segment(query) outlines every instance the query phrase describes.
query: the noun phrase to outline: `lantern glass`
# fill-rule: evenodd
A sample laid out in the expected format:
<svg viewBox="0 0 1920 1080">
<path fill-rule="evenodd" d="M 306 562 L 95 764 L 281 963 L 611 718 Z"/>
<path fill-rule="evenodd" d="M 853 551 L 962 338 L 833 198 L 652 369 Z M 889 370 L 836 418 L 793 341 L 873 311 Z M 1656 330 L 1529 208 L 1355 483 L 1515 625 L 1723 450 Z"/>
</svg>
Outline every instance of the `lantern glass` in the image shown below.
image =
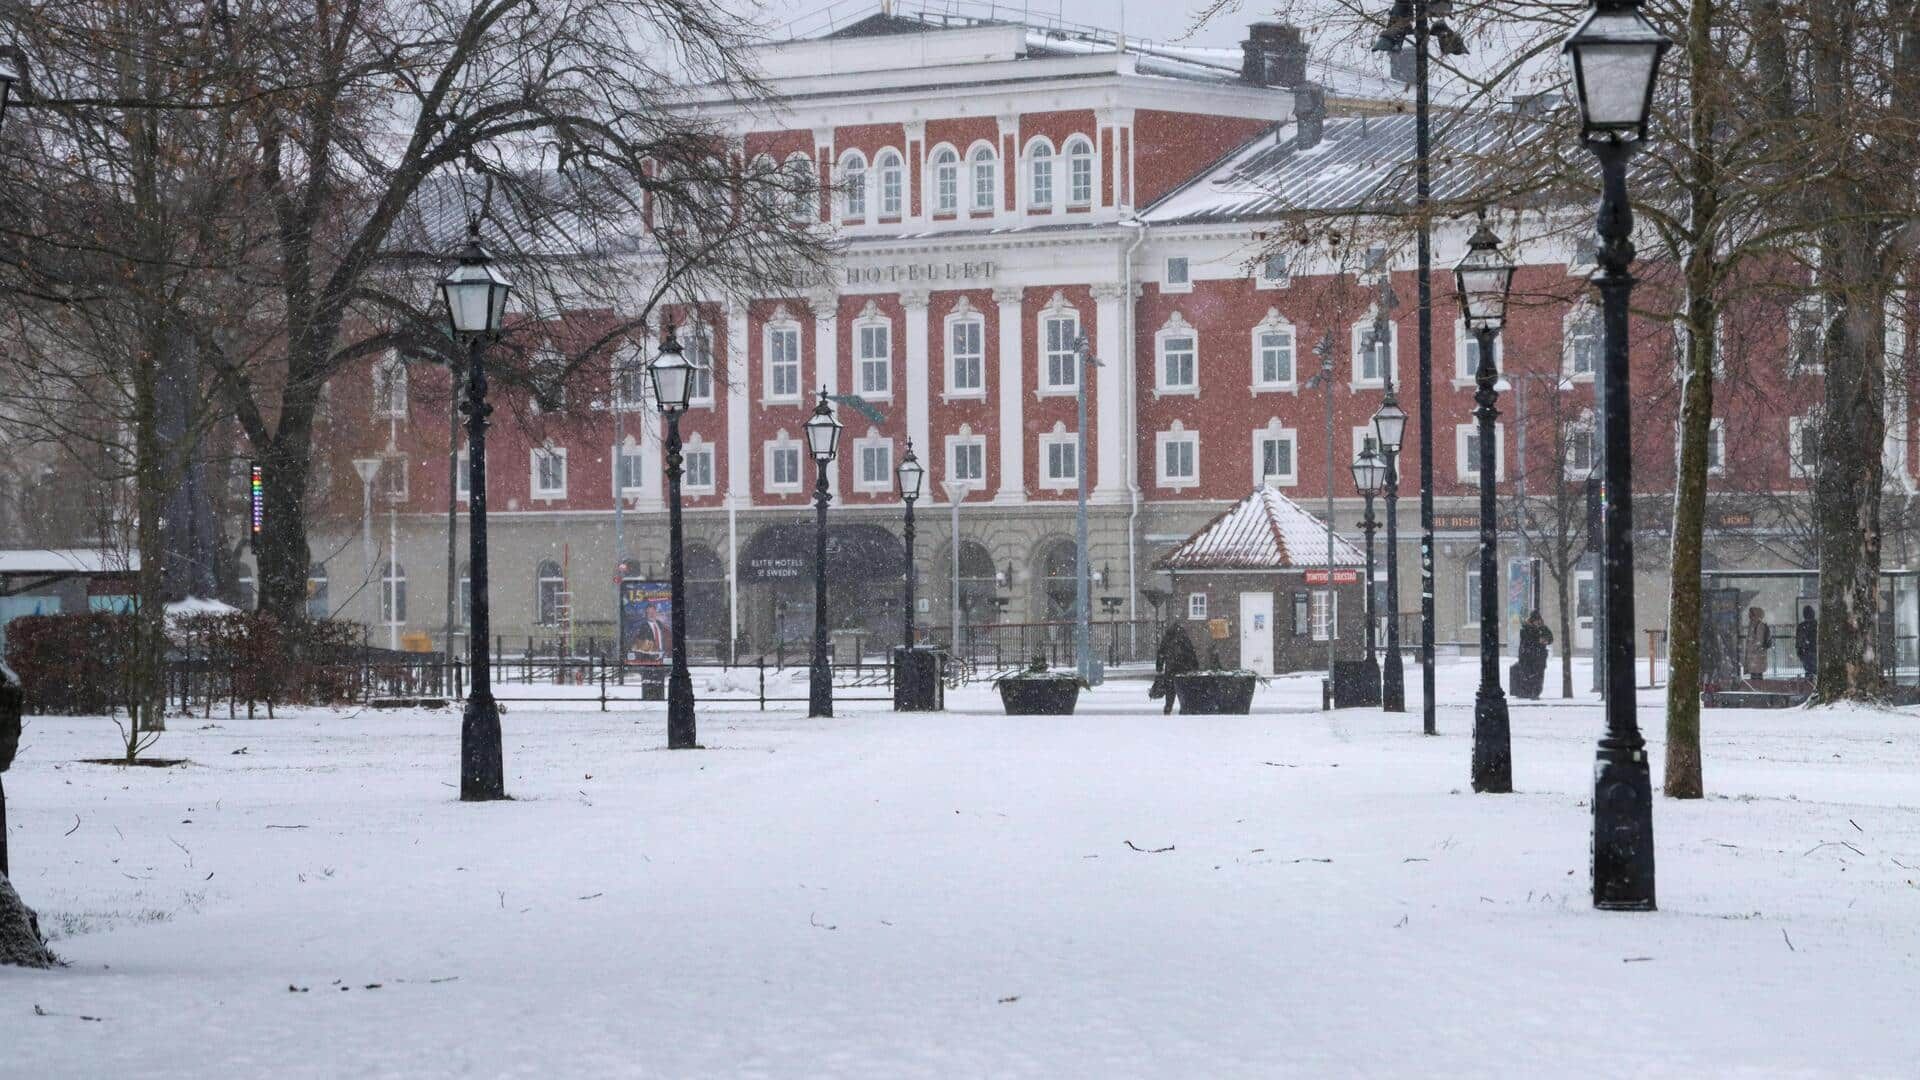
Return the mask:
<svg viewBox="0 0 1920 1080">
<path fill-rule="evenodd" d="M 835 415 L 824 388 L 820 393 L 820 400 L 813 413 L 804 426 L 809 452 L 817 462 L 824 464 L 834 459 L 842 426 Z"/>
<path fill-rule="evenodd" d="M 1471 329 L 1500 330 L 1504 322 L 1514 267 L 1500 252 L 1498 241 L 1483 220 L 1470 242 L 1467 254 L 1456 267 L 1456 287 L 1467 324 Z"/>
<path fill-rule="evenodd" d="M 900 493 L 903 499 L 910 501 L 917 499 L 921 494 L 925 471 L 913 451 L 910 440 L 903 456 L 896 470 Z"/>
<path fill-rule="evenodd" d="M 1362 495 L 1376 495 L 1383 489 L 1385 477 L 1385 463 L 1369 444 L 1358 455 L 1352 465 L 1352 471 L 1357 491 Z"/>
<path fill-rule="evenodd" d="M 476 229 L 458 266 L 438 283 L 453 333 L 460 336 L 499 335 L 503 323 L 506 304 L 512 285 L 492 264 L 492 259 L 479 243 Z"/>
<path fill-rule="evenodd" d="M 1586 138 L 1644 138 L 1651 108 L 1654 83 L 1662 56 L 1672 43 L 1640 14 L 1638 0 L 1601 0 L 1567 40 L 1562 50 L 1572 56 L 1575 84 Z"/>
<path fill-rule="evenodd" d="M 1379 439 L 1380 449 L 1384 452 L 1390 454 L 1396 453 L 1400 450 L 1408 416 L 1395 400 L 1390 398 L 1381 405 L 1374 417 L 1374 425 Z"/>
<path fill-rule="evenodd" d="M 691 365 L 684 356 L 674 332 L 670 327 L 660 352 L 648 369 L 657 406 L 664 412 L 679 412 L 687 407 L 691 386 Z"/>
</svg>

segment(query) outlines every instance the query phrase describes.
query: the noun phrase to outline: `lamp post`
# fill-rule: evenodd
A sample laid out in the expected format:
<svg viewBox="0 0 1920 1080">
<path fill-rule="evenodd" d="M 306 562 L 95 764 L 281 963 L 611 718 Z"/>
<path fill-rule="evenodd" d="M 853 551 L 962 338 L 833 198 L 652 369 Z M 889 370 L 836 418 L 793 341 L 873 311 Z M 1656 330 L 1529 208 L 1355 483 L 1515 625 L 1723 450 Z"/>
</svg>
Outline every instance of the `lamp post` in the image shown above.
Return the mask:
<svg viewBox="0 0 1920 1080">
<path fill-rule="evenodd" d="M 911 650 L 915 643 L 915 580 L 916 576 L 914 506 L 921 494 L 925 471 L 913 451 L 912 439 L 908 437 L 904 454 L 896 469 L 898 487 L 905 506 L 903 533 L 905 554 L 905 588 L 903 646 Z"/>
<path fill-rule="evenodd" d="M 1494 355 L 1496 338 L 1503 325 L 1515 266 L 1504 257 L 1483 215 L 1464 256 L 1455 269 L 1456 289 L 1466 326 L 1475 335 L 1478 357 L 1475 394 L 1479 461 L 1480 603 L 1480 682 L 1475 699 L 1471 783 L 1477 793 L 1510 793 L 1512 789 L 1509 712 L 1498 674 L 1499 646 L 1496 491 L 1497 467 L 1495 432 L 1498 375 Z"/>
<path fill-rule="evenodd" d="M 1593 281 L 1602 298 L 1604 348 L 1601 381 L 1605 493 L 1600 590 L 1605 602 L 1607 732 L 1598 745 L 1595 775 L 1592 886 L 1595 907 L 1612 910 L 1653 910 L 1656 903 L 1649 763 L 1637 724 L 1631 649 L 1634 609 L 1631 524 L 1632 502 L 1628 318 L 1633 279 L 1632 214 L 1626 184 L 1626 165 L 1634 150 L 1646 139 L 1653 89 L 1661 58 L 1671 42 L 1640 15 L 1639 0 L 1598 0 L 1567 40 L 1563 51 L 1571 55 L 1585 143 L 1600 165 L 1603 189 L 1596 225 L 1600 240 Z"/>
<path fill-rule="evenodd" d="M 1398 473 L 1397 461 L 1408 417 L 1397 401 L 1391 379 L 1387 379 L 1382 403 L 1372 418 L 1384 467 L 1387 618 L 1385 656 L 1382 686 L 1382 705 L 1386 712 L 1405 712 L 1403 661 L 1400 644 L 1397 528 Z"/>
<path fill-rule="evenodd" d="M 809 678 L 809 717 L 831 717 L 833 713 L 832 677 L 827 620 L 827 509 L 832 497 L 829 487 L 829 467 L 835 456 L 842 425 L 835 416 L 827 392 L 823 386 L 816 408 L 804 427 L 808 449 L 816 464 L 817 474 L 814 496 L 816 511 L 816 532 L 814 636 Z"/>
<path fill-rule="evenodd" d="M 1376 653 L 1376 620 L 1374 578 L 1375 570 L 1374 537 L 1379 525 L 1374 516 L 1374 500 L 1383 487 L 1386 470 L 1385 462 L 1369 440 L 1351 466 L 1357 491 L 1363 496 L 1363 518 L 1360 524 L 1365 540 L 1365 632 L 1367 696 L 1370 703 L 1377 704 L 1381 702 L 1381 675 Z"/>
<path fill-rule="evenodd" d="M 1076 476 L 1077 480 L 1075 642 L 1076 666 L 1080 677 L 1092 685 L 1100 681 L 1093 656 L 1091 640 L 1090 557 L 1089 546 L 1087 458 L 1088 382 L 1092 369 L 1102 365 L 1092 353 L 1085 336 L 1081 335 L 1075 340 L 1077 420 Z"/>
<path fill-rule="evenodd" d="M 463 406 L 469 440 L 469 540 L 471 631 L 469 642 L 470 687 L 462 721 L 460 798 L 465 802 L 505 798 L 499 710 L 490 688 L 489 660 L 490 618 L 487 557 L 485 434 L 492 408 L 486 401 L 485 348 L 500 335 L 511 283 L 493 267 L 491 257 L 480 244 L 478 221 L 471 225 L 469 240 L 456 268 L 438 284 L 454 337 L 467 343 L 469 369 Z"/>
<path fill-rule="evenodd" d="M 665 451 L 669 520 L 671 666 L 668 681 L 668 749 L 696 748 L 696 715 L 686 651 L 687 621 L 681 487 L 683 460 L 679 423 L 689 401 L 693 371 L 677 338 L 673 325 L 669 323 L 659 352 L 648 370 L 655 401 L 668 423 Z"/>
<path fill-rule="evenodd" d="M 1420 504 L 1421 536 L 1423 731 L 1436 734 L 1434 649 L 1435 619 L 1433 493 L 1432 350 L 1432 240 L 1428 211 L 1431 200 L 1431 154 L 1429 42 L 1437 42 L 1444 55 L 1464 55 L 1468 51 L 1463 38 L 1444 21 L 1452 12 L 1452 0 L 1395 0 L 1386 26 L 1371 49 L 1397 55 L 1411 36 L 1414 48 L 1416 186 L 1414 216 L 1417 222 L 1418 406 L 1420 421 Z"/>
<path fill-rule="evenodd" d="M 375 566 L 375 554 L 372 530 L 372 487 L 379 473 L 381 462 L 379 458 L 358 458 L 353 460 L 353 465 L 363 484 L 363 561 L 366 577 L 364 581 L 378 581 L 378 591 L 373 600 L 374 616 L 379 618 L 385 601 L 385 573 Z M 368 618 L 369 629 L 375 618 Z"/>
</svg>

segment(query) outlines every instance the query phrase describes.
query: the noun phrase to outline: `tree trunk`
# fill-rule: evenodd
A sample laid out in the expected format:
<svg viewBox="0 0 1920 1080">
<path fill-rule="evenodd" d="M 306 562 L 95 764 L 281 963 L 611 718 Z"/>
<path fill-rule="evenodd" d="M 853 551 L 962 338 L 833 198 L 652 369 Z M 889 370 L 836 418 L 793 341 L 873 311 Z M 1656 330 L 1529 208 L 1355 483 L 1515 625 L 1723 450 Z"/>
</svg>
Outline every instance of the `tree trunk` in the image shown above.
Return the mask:
<svg viewBox="0 0 1920 1080">
<path fill-rule="evenodd" d="M 1562 694 L 1562 699 L 1571 699 L 1574 695 L 1573 666 L 1573 614 L 1571 610 L 1567 574 L 1563 573 L 1556 577 L 1556 589 L 1559 612 Z"/>
<path fill-rule="evenodd" d="M 1703 797 L 1702 753 L 1700 744 L 1701 678 L 1702 569 L 1709 447 L 1712 434 L 1714 361 L 1719 310 L 1715 295 L 1719 203 L 1712 79 L 1718 69 L 1712 52 L 1713 0 L 1691 0 L 1687 39 L 1690 79 L 1688 182 L 1691 246 L 1684 263 L 1687 344 L 1679 425 L 1680 448 L 1672 518 L 1668 628 L 1669 678 L 1667 700 L 1665 795 L 1676 798 Z"/>
<path fill-rule="evenodd" d="M 311 561 L 304 515 L 306 491 L 310 472 L 313 407 L 312 394 L 298 400 L 290 391 L 281 423 L 261 456 L 264 502 L 261 543 L 256 552 L 259 588 L 258 609 L 288 625 L 306 619 L 307 584 Z"/>
</svg>

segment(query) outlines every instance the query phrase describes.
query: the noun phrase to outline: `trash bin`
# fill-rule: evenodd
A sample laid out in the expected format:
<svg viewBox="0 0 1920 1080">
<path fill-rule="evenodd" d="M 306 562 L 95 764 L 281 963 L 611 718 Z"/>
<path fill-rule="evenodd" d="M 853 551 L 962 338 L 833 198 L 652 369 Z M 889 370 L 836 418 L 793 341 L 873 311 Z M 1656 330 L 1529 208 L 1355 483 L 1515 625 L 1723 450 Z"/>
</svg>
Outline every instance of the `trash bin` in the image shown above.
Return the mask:
<svg viewBox="0 0 1920 1080">
<path fill-rule="evenodd" d="M 641 677 L 642 701 L 664 701 L 666 697 L 666 687 L 667 673 L 665 669 L 657 666 L 643 670 Z"/>
<path fill-rule="evenodd" d="M 941 711 L 944 707 L 944 687 L 941 677 L 943 654 L 938 648 L 901 646 L 893 649 L 894 679 L 894 706 L 897 711 Z"/>
<path fill-rule="evenodd" d="M 1333 670 L 1333 708 L 1376 706 L 1382 702 L 1380 674 L 1377 664 L 1363 660 L 1335 660 Z"/>
</svg>

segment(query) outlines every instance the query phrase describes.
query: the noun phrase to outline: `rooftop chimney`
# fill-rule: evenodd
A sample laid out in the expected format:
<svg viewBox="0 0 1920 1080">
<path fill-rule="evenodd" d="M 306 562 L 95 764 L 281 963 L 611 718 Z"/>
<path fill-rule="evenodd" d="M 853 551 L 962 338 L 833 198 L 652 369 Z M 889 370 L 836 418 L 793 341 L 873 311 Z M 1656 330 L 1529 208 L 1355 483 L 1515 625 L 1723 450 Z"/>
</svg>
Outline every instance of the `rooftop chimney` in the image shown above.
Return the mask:
<svg viewBox="0 0 1920 1080">
<path fill-rule="evenodd" d="M 1250 37 L 1242 42 L 1243 58 L 1242 78 L 1245 82 L 1260 86 L 1295 87 L 1306 82 L 1307 47 L 1298 28 L 1287 24 L 1261 22 L 1250 25 Z"/>
<path fill-rule="evenodd" d="M 1327 112 L 1324 90 L 1319 84 L 1304 82 L 1294 88 L 1295 150 L 1307 150 L 1317 145 L 1322 139 Z"/>
</svg>

